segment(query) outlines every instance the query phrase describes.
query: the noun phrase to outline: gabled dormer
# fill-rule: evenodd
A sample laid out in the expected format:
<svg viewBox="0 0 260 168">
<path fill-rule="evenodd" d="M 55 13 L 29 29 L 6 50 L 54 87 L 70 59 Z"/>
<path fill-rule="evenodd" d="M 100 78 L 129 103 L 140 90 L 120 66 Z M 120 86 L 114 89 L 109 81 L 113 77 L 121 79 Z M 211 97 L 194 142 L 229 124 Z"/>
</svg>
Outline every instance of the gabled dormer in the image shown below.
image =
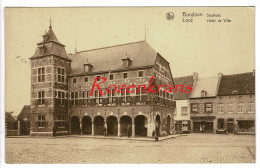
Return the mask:
<svg viewBox="0 0 260 168">
<path fill-rule="evenodd" d="M 127 68 L 131 65 L 132 61 L 132 59 L 126 56 L 127 57 L 122 59 L 123 63 L 123 68 Z"/>
<path fill-rule="evenodd" d="M 84 68 L 84 72 L 90 72 L 93 67 L 93 64 L 88 62 L 88 59 L 87 62 L 86 62 L 83 64 Z"/>
<path fill-rule="evenodd" d="M 201 92 L 201 97 L 206 97 L 207 95 L 207 91 L 203 90 Z"/>
</svg>

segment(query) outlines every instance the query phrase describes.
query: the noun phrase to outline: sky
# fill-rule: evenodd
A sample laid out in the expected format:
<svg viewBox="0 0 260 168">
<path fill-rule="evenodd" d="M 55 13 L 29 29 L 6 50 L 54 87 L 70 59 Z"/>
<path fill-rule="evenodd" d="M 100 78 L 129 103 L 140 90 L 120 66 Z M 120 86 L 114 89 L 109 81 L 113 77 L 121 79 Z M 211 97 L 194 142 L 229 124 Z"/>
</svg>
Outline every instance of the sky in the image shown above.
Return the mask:
<svg viewBox="0 0 260 168">
<path fill-rule="evenodd" d="M 104 47 L 145 40 L 146 34 L 146 40 L 150 45 L 154 49 L 169 61 L 173 77 L 177 77 L 190 75 L 194 72 L 198 72 L 199 77 L 212 77 L 217 75 L 217 73 L 230 74 L 249 72 L 255 69 L 255 9 L 251 7 L 156 7 L 152 7 L 96 8 L 92 8 L 5 8 L 5 15 L 5 97 L 6 95 L 5 104 L 6 111 L 14 111 L 15 116 L 19 114 L 23 106 L 30 104 L 30 66 L 28 58 L 32 56 L 37 48 L 36 43 L 41 42 L 45 30 L 48 31 L 50 17 L 51 17 L 53 29 L 59 41 L 65 45 L 67 53 L 75 53 L 75 50 L 80 51 Z M 212 14 L 220 14 L 221 23 L 208 23 L 206 19 L 216 19 L 206 17 L 207 13 Z M 183 19 L 192 19 L 189 17 L 183 17 L 183 12 L 190 13 L 202 13 L 203 17 L 193 17 L 193 22 L 183 22 Z M 171 12 L 175 15 L 173 20 L 166 20 L 166 13 Z M 222 19 L 231 19 L 230 23 L 224 23 Z"/>
</svg>

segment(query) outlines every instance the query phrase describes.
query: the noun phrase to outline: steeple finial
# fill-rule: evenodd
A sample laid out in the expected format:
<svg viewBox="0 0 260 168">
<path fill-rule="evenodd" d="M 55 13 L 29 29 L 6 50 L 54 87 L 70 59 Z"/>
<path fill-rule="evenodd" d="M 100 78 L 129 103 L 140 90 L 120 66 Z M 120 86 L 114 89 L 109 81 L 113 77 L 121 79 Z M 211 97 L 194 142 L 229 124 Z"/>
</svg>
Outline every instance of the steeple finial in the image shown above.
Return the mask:
<svg viewBox="0 0 260 168">
<path fill-rule="evenodd" d="M 50 20 L 49 21 L 50 25 L 49 28 L 52 28 L 51 22 L 52 23 L 51 17 L 50 15 Z"/>
</svg>

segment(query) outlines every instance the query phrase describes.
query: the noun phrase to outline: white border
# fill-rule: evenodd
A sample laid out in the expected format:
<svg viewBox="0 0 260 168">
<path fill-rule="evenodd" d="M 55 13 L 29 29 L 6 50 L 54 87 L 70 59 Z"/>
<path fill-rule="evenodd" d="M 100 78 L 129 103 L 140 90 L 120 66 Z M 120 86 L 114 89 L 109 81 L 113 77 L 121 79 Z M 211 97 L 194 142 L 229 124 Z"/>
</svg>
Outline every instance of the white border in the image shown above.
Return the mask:
<svg viewBox="0 0 260 168">
<path fill-rule="evenodd" d="M 256 25 L 255 30 L 258 30 L 255 35 L 256 39 L 255 47 L 257 45 L 255 54 L 256 62 L 256 102 L 260 102 L 258 97 L 259 93 L 258 85 L 260 81 L 258 73 L 260 70 L 259 60 L 257 56 L 259 49 L 259 32 L 260 28 L 259 23 L 259 13 L 257 10 L 259 6 L 259 0 L 162 0 L 120 0 L 88 0 L 86 1 L 78 0 L 16 0 L 0 0 L 0 23 L 1 29 L 0 39 L 1 37 L 0 46 L 0 50 L 1 54 L 0 61 L 0 107 L 1 111 L 0 124 L 1 127 L 0 132 L 1 133 L 0 137 L 1 143 L 0 152 L 0 167 L 33 167 L 37 166 L 42 167 L 52 167 L 57 166 L 47 164 L 43 165 L 25 164 L 18 165 L 14 164 L 5 165 L 5 142 L 4 133 L 5 129 L 4 118 L 4 103 L 5 73 L 5 63 L 4 38 L 4 8 L 7 7 L 63 7 L 96 6 L 255 6 L 256 8 L 255 13 L 256 11 Z M 256 164 L 209 164 L 185 164 L 171 165 L 167 164 L 161 165 L 150 165 L 140 165 L 142 164 L 134 165 L 116 164 L 102 165 L 94 165 L 90 164 L 86 165 L 73 165 L 71 166 L 82 167 L 90 166 L 93 167 L 99 167 L 101 166 L 115 168 L 124 166 L 129 167 L 158 167 L 156 166 L 165 167 L 172 167 L 176 166 L 181 167 L 215 167 L 223 166 L 228 167 L 237 167 L 235 168 L 244 167 L 259 167 L 259 157 L 256 158 Z M 256 103 L 256 143 L 260 136 L 257 132 L 259 129 L 259 118 L 258 109 L 260 109 L 260 105 Z M 257 156 L 259 156 L 259 144 L 256 144 L 257 152 Z M 57 165 L 58 166 L 67 167 L 72 165 Z"/>
</svg>

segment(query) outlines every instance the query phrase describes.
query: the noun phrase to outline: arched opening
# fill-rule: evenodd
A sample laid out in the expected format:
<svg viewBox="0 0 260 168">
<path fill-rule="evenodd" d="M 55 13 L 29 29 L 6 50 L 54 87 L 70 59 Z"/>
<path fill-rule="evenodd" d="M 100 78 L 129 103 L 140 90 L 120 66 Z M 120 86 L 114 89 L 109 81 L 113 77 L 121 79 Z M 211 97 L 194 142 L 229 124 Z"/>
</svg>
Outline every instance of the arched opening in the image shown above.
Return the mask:
<svg viewBox="0 0 260 168">
<path fill-rule="evenodd" d="M 114 116 L 110 116 L 108 117 L 107 118 L 107 135 L 113 136 L 117 136 L 118 132 L 118 122 L 116 117 Z"/>
<path fill-rule="evenodd" d="M 71 134 L 80 134 L 80 121 L 78 117 L 77 116 L 73 116 L 71 119 Z"/>
<path fill-rule="evenodd" d="M 145 128 L 145 124 L 147 119 L 146 118 L 146 117 L 142 115 L 139 115 L 135 117 L 135 136 L 147 136 L 147 128 Z"/>
<path fill-rule="evenodd" d="M 92 133 L 92 122 L 90 117 L 88 116 L 84 116 L 82 119 L 82 133 L 86 135 L 91 135 Z"/>
<path fill-rule="evenodd" d="M 159 136 L 160 136 L 160 132 L 161 120 L 160 115 L 157 114 L 156 117 L 156 135 Z"/>
<path fill-rule="evenodd" d="M 131 136 L 132 134 L 132 121 L 131 117 L 124 115 L 126 116 L 122 116 L 120 119 L 120 125 L 121 135 L 124 136 Z"/>
<path fill-rule="evenodd" d="M 168 135 L 170 135 L 171 130 L 170 127 L 171 123 L 171 119 L 169 115 L 167 117 L 167 125 L 166 123 L 167 130 L 166 130 Z"/>
<path fill-rule="evenodd" d="M 104 118 L 101 116 L 96 116 L 94 119 L 94 135 L 104 135 Z"/>
</svg>

